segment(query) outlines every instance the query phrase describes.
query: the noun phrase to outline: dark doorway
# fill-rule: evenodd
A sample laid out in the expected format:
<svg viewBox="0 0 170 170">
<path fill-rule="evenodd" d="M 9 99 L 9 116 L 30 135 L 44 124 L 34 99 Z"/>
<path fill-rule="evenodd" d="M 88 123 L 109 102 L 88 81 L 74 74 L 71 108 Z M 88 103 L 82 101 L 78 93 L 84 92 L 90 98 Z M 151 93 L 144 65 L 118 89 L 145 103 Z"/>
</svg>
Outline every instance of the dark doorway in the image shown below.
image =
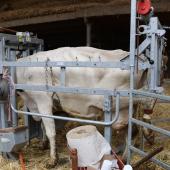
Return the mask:
<svg viewBox="0 0 170 170">
<path fill-rule="evenodd" d="M 61 21 L 55 22 L 38 24 L 22 26 L 13 28 L 19 31 L 29 31 L 34 33 L 38 35 L 38 37 L 43 39 L 45 43 L 45 50 L 49 50 L 67 46 L 73 47 L 80 46 L 86 46 L 86 26 L 85 21 L 82 17 L 78 19 Z M 118 49 L 129 50 L 130 24 L 130 19 L 129 15 L 119 15 L 115 16 L 110 16 L 94 17 L 87 19 L 91 25 L 91 46 L 93 47 L 110 50 L 111 49 Z M 162 24 L 170 27 L 170 16 L 169 18 L 170 13 L 160 13 L 156 15 L 158 15 Z M 170 77 L 170 58 L 168 64 L 168 70 L 166 73 L 166 78 Z M 167 52 L 170 57 L 170 43 L 168 40 L 167 45 Z M 167 30 L 166 38 L 170 40 L 170 30 Z"/>
</svg>

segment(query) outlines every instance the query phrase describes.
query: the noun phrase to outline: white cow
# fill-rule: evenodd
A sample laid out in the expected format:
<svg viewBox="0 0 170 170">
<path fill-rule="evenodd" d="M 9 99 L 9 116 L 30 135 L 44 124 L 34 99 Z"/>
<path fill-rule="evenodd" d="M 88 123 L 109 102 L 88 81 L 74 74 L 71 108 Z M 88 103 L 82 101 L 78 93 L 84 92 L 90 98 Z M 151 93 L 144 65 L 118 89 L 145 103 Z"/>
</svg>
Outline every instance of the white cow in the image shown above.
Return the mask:
<svg viewBox="0 0 170 170">
<path fill-rule="evenodd" d="M 116 68 L 111 69 L 91 68 L 66 68 L 66 87 L 80 87 L 99 88 L 112 89 L 110 90 L 119 89 L 129 89 L 129 71 Z M 22 62 L 49 61 L 97 61 L 118 62 L 129 54 L 128 52 L 120 50 L 115 50 L 111 51 L 98 49 L 89 47 L 80 47 L 74 48 L 66 47 L 44 52 L 40 52 L 31 56 L 24 58 L 18 60 Z M 103 96 L 99 96 L 58 93 L 58 97 L 60 101 L 61 106 L 64 111 L 70 114 L 75 116 L 88 117 L 95 117 L 103 112 Z M 31 84 L 37 85 L 44 84 L 60 86 L 60 68 L 52 68 L 52 70 L 44 68 L 34 68 L 30 67 L 28 68 L 17 68 L 17 83 L 21 83 L 30 85 Z M 43 113 L 47 114 L 52 115 L 52 110 L 53 104 L 52 93 L 42 92 L 25 91 L 22 95 L 24 98 L 28 107 L 30 111 Z M 50 142 L 50 154 L 51 158 L 50 165 L 55 165 L 57 161 L 58 157 L 57 158 L 55 139 L 56 134 L 55 129 L 55 124 L 53 119 L 42 118 L 45 128 L 47 136 Z M 120 115 L 118 120 L 113 126 L 114 129 L 120 129 L 126 125 L 128 120 L 128 98 L 122 98 L 121 101 L 120 111 Z M 141 74 L 138 75 L 137 82 L 140 82 Z M 112 108 L 115 109 L 115 99 L 113 99 L 113 104 Z"/>
</svg>

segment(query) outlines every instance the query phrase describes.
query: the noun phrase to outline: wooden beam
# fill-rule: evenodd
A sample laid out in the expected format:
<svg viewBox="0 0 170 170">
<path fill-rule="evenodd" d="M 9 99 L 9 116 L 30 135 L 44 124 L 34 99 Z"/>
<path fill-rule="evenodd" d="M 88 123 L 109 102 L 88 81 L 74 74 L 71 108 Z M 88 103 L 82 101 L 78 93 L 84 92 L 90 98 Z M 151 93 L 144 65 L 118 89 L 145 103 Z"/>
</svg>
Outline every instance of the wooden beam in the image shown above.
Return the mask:
<svg viewBox="0 0 170 170">
<path fill-rule="evenodd" d="M 35 17 L 31 18 L 21 19 L 9 21 L 2 22 L 1 21 L 0 26 L 5 27 L 13 27 L 26 25 L 42 23 L 54 22 L 57 21 L 68 20 L 87 17 L 104 16 L 113 15 L 124 14 L 128 14 L 130 9 L 130 7 L 128 6 L 123 6 L 120 8 L 115 8 L 115 6 L 106 6 L 100 7 L 102 6 L 98 6 L 94 7 L 90 7 L 92 8 L 78 10 L 74 12 L 70 12 L 66 13 L 56 14 L 44 16 Z"/>
<path fill-rule="evenodd" d="M 77 9 L 76 11 L 72 12 L 68 12 L 56 14 L 41 16 L 29 18 L 19 19 L 8 21 L 0 22 L 0 26 L 5 27 L 12 27 L 28 25 L 35 24 L 52 22 L 68 20 L 80 18 L 85 18 L 99 16 L 117 15 L 126 14 L 130 14 L 130 2 L 129 4 L 119 5 L 98 5 L 82 9 Z M 155 9 L 155 12 L 170 12 L 170 1 L 164 0 L 162 0 L 158 2 L 153 2 L 153 5 Z"/>
</svg>

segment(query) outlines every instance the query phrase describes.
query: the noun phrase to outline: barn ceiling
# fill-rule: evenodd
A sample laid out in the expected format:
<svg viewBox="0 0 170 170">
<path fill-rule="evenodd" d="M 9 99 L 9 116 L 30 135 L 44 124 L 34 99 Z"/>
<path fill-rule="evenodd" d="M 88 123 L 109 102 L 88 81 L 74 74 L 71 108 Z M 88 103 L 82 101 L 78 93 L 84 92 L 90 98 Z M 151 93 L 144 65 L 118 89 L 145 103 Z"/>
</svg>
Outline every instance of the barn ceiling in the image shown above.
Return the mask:
<svg viewBox="0 0 170 170">
<path fill-rule="evenodd" d="M 112 15 L 125 14 L 129 14 L 130 10 L 130 0 L 61 0 L 28 0 L 0 0 L 0 26 L 10 27 L 17 26 L 35 24 L 39 23 L 52 22 L 71 19 L 82 18 L 86 17 L 103 16 Z M 153 5 L 158 12 L 166 12 L 170 11 L 170 0 L 153 0 Z"/>
</svg>

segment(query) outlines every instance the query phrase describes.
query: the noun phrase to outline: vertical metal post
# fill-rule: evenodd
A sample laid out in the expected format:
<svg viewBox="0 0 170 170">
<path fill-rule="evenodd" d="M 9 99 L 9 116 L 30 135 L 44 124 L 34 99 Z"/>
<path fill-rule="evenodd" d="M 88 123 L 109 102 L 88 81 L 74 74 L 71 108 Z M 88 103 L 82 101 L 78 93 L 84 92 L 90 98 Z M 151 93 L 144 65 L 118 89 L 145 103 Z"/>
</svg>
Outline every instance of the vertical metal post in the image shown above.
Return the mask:
<svg viewBox="0 0 170 170">
<path fill-rule="evenodd" d="M 66 72 L 66 68 L 65 67 L 61 67 L 60 76 L 60 82 L 61 86 L 65 86 L 66 84 L 66 77 L 65 76 Z"/>
<path fill-rule="evenodd" d="M 89 46 L 90 48 L 91 44 L 91 24 L 87 18 L 85 18 L 86 30 L 86 46 Z"/>
<path fill-rule="evenodd" d="M 4 39 L 2 36 L 0 39 L 0 74 L 4 73 L 3 72 L 3 67 L 2 63 L 4 55 Z"/>
<path fill-rule="evenodd" d="M 130 37 L 130 88 L 129 105 L 129 113 L 128 130 L 128 156 L 127 163 L 130 163 L 131 154 L 130 145 L 131 147 L 132 133 L 132 122 L 131 122 L 133 115 L 133 95 L 132 91 L 134 88 L 134 82 L 135 66 L 135 59 L 136 43 L 136 4 L 137 6 L 136 0 L 131 0 L 131 20 Z"/>
<path fill-rule="evenodd" d="M 151 39 L 151 48 L 150 59 L 154 61 L 154 63 L 151 68 L 150 71 L 150 85 L 149 89 L 152 91 L 156 90 L 157 84 L 158 63 L 158 38 L 157 40 L 158 36 L 157 38 L 156 33 L 158 29 L 158 18 L 154 17 L 152 17 L 150 21 L 151 31 L 152 32 Z"/>
<path fill-rule="evenodd" d="M 27 128 L 28 127 L 26 131 L 26 137 L 28 141 L 30 138 L 29 124 L 29 116 L 28 115 L 24 115 L 24 124 Z M 23 51 L 22 53 L 23 57 L 27 57 L 28 56 L 28 52 L 27 51 Z M 24 103 L 24 111 L 28 111 L 27 107 Z"/>
<path fill-rule="evenodd" d="M 11 49 L 8 48 L 8 60 L 11 61 L 16 61 L 16 52 L 11 50 Z M 17 127 L 18 123 L 18 114 L 13 111 L 12 112 L 12 123 L 13 127 Z M 15 90 L 14 90 L 10 92 L 11 96 L 10 97 L 10 103 L 12 103 L 12 104 L 16 109 L 16 94 Z M 12 80 L 13 78 L 14 84 L 16 81 L 16 68 L 14 67 L 10 67 L 10 72 Z"/>
<path fill-rule="evenodd" d="M 111 112 L 112 106 L 112 96 L 104 96 L 104 121 L 106 122 L 110 122 L 112 118 L 112 110 Z M 105 126 L 104 129 L 104 135 L 106 140 L 110 143 L 111 143 L 112 131 L 112 126 Z"/>
<path fill-rule="evenodd" d="M 161 77 L 160 77 L 162 69 L 162 57 L 164 56 L 161 56 L 165 54 L 163 54 L 164 42 L 163 38 L 162 37 L 158 42 L 159 43 L 158 46 L 158 69 L 157 80 L 158 86 L 161 86 Z"/>
<path fill-rule="evenodd" d="M 29 126 L 29 119 L 28 115 L 24 115 L 24 125 L 29 128 L 26 129 L 26 139 L 30 144 L 30 139 Z M 24 111 L 28 111 L 28 110 L 25 104 L 24 106 Z"/>
<path fill-rule="evenodd" d="M 6 119 L 4 107 L 4 103 L 0 103 L 0 111 L 1 117 L 0 115 L 1 121 L 1 127 L 0 128 L 6 128 L 6 124 L 7 120 Z"/>
</svg>

